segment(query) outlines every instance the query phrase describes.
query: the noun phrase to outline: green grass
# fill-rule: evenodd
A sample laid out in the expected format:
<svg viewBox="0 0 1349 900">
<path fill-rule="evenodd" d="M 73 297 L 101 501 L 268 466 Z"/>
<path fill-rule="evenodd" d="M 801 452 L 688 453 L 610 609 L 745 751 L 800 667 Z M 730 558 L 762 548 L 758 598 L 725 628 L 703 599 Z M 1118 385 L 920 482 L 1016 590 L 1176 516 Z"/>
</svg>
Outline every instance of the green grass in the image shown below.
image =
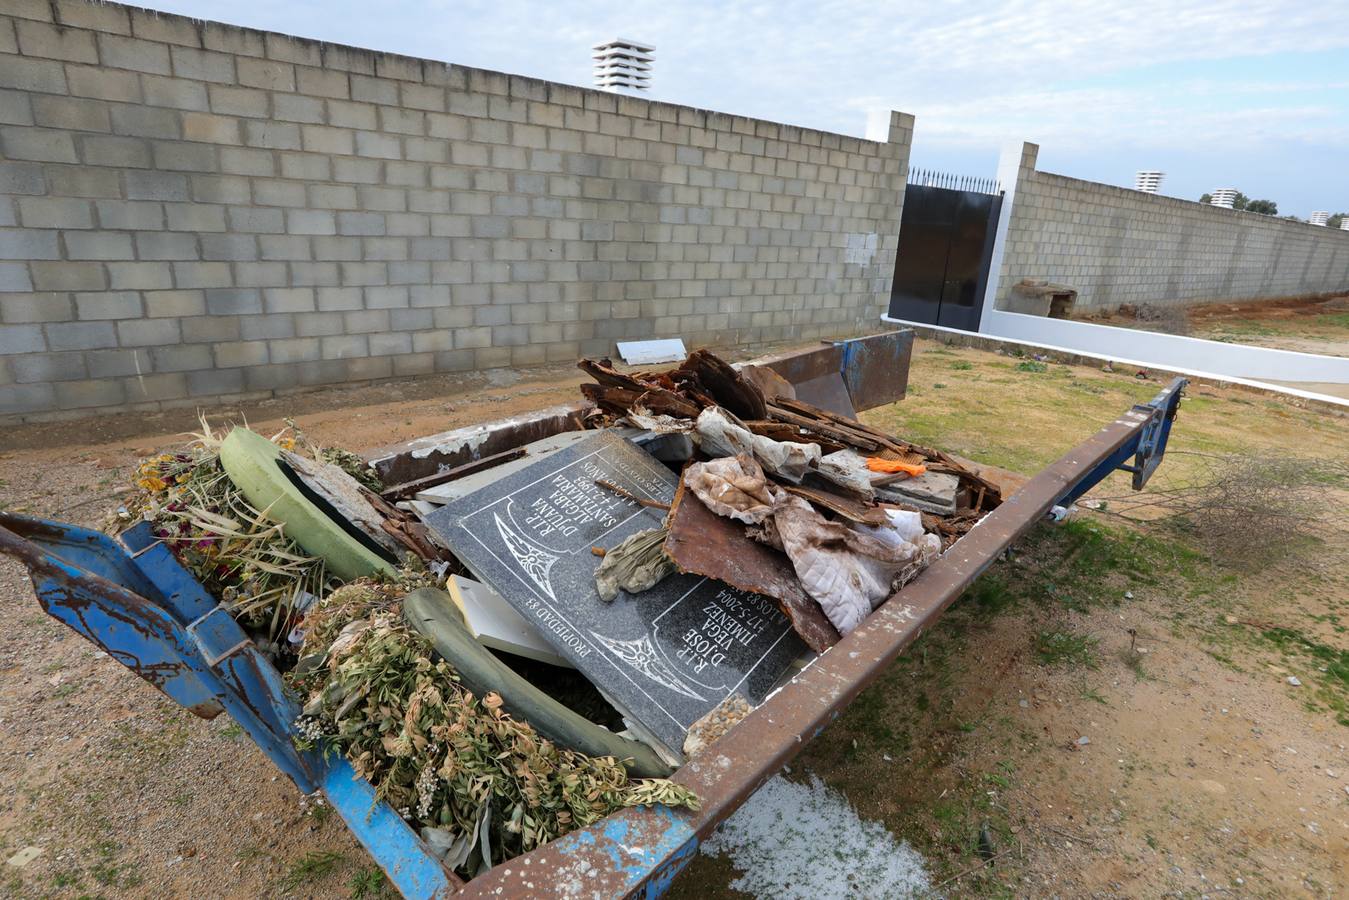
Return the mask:
<svg viewBox="0 0 1349 900">
<path fill-rule="evenodd" d="M 346 861 L 342 853 L 327 851 L 329 852 L 312 852 L 306 855 L 290 869 L 281 881 L 281 889 L 285 892 L 289 892 L 310 882 L 326 878 Z"/>
<path fill-rule="evenodd" d="M 377 898 L 394 897 L 393 893 L 385 875 L 376 865 L 362 868 L 355 872 L 349 880 L 348 884 L 353 900 L 373 900 Z"/>
<path fill-rule="evenodd" d="M 1048 366 L 1044 363 L 1032 360 L 1028 360 L 1017 363 L 1015 367 L 1017 371 L 1033 373 L 1044 373 L 1048 371 Z"/>
<path fill-rule="evenodd" d="M 1261 631 L 1260 636 L 1280 651 L 1286 659 L 1306 661 L 1311 669 L 1303 680 L 1311 683 L 1313 698 L 1336 715 L 1337 722 L 1349 727 L 1349 651 L 1336 648 L 1313 639 L 1284 626 Z M 1314 709 L 1318 707 L 1314 702 L 1307 704 Z"/>
<path fill-rule="evenodd" d="M 1078 635 L 1063 631 L 1039 631 L 1034 637 L 1032 647 L 1036 661 L 1039 665 L 1047 667 L 1083 667 L 1094 669 L 1099 668 L 1099 660 L 1096 652 L 1099 642 L 1096 638 L 1086 635 Z"/>
</svg>

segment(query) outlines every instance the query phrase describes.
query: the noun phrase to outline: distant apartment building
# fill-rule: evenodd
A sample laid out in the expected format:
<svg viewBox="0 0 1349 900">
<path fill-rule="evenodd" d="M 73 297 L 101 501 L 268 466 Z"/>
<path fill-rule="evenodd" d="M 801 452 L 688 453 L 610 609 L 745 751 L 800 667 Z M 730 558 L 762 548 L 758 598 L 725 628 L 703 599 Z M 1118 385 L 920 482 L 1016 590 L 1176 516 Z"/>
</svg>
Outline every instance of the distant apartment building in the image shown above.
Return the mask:
<svg viewBox="0 0 1349 900">
<path fill-rule="evenodd" d="M 1160 171 L 1146 170 L 1136 172 L 1135 185 L 1135 190 L 1147 193 L 1157 193 L 1163 180 L 1165 173 Z"/>
<path fill-rule="evenodd" d="M 1223 188 L 1214 190 L 1211 195 L 1210 203 L 1214 206 L 1230 209 L 1234 207 L 1234 203 L 1239 191 L 1233 188 Z"/>
<path fill-rule="evenodd" d="M 1313 211 L 1308 218 L 1309 224 L 1320 226 L 1327 226 L 1330 215 L 1329 211 Z"/>
<path fill-rule="evenodd" d="M 594 84 L 604 91 L 644 91 L 650 88 L 654 46 L 627 39 L 617 38 L 593 46 Z"/>
</svg>

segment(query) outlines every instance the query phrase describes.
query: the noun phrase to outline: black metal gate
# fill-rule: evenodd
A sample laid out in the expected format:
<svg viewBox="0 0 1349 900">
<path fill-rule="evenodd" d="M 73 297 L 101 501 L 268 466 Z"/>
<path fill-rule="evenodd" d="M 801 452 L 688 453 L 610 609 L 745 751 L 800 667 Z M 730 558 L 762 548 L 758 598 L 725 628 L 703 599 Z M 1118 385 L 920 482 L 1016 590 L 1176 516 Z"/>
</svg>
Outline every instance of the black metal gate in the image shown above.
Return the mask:
<svg viewBox="0 0 1349 900">
<path fill-rule="evenodd" d="M 925 171 L 912 171 L 905 193 L 889 313 L 893 318 L 972 331 L 978 330 L 1002 195 L 993 180 L 963 178 Z"/>
</svg>

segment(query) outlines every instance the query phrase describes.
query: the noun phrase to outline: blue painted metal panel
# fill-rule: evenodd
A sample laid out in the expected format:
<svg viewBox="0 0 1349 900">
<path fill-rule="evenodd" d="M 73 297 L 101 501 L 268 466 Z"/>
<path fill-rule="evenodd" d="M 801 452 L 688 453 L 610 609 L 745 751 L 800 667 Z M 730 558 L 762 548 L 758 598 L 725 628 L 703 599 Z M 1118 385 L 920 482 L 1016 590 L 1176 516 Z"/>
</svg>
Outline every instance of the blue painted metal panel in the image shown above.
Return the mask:
<svg viewBox="0 0 1349 900">
<path fill-rule="evenodd" d="M 346 760 L 336 756 L 329 759 L 322 781 L 322 788 L 330 803 L 385 872 L 389 879 L 406 898 L 433 898 L 450 896 L 456 889 L 447 872 L 412 828 L 385 803 L 377 800 L 371 783 L 358 776 Z"/>
</svg>

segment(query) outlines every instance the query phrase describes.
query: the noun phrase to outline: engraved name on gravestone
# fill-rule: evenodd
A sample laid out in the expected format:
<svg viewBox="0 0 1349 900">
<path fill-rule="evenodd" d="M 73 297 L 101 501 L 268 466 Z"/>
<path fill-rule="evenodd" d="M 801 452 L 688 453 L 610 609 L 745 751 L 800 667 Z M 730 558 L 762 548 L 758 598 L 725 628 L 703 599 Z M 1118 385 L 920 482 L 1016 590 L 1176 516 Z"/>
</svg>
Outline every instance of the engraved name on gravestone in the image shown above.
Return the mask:
<svg viewBox="0 0 1349 900">
<path fill-rule="evenodd" d="M 591 547 L 613 548 L 632 533 L 662 525 L 665 511 L 646 507 L 594 483 L 607 480 L 640 497 L 670 503 L 678 477 L 643 450 L 614 435 L 602 431 L 432 512 L 427 520 L 474 575 L 497 590 L 544 637 L 611 698 L 626 716 L 678 753 L 688 727 L 736 690 L 757 704 L 805 647 L 771 599 L 699 576 L 676 574 L 637 596 L 622 592 L 612 604 L 599 599 L 593 575 L 599 561 Z"/>
</svg>

